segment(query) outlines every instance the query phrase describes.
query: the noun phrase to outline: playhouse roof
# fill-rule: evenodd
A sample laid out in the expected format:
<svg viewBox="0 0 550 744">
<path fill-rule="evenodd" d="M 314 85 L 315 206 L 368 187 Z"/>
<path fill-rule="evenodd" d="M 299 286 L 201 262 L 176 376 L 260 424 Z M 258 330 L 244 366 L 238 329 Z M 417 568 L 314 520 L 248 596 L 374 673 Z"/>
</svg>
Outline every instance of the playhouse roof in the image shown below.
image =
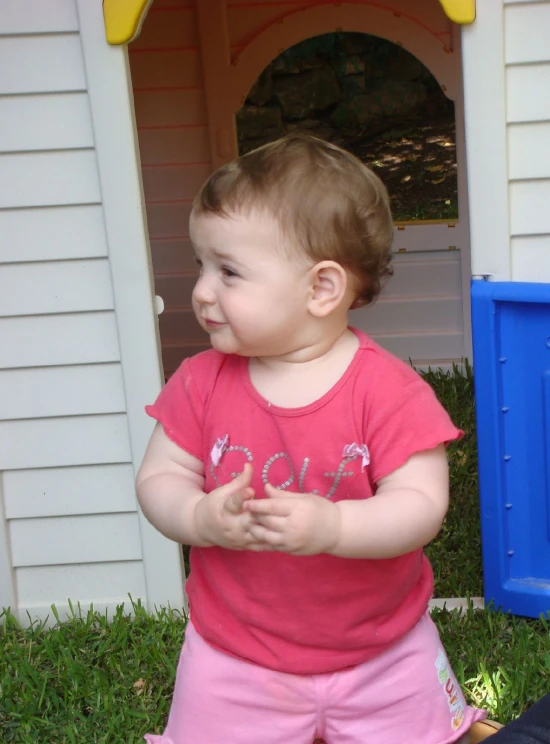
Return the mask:
<svg viewBox="0 0 550 744">
<path fill-rule="evenodd" d="M 116 45 L 129 43 L 139 35 L 144 20 L 153 0 L 128 0 L 124 2 L 117 0 L 103 0 L 103 8 L 107 40 L 109 44 Z M 439 0 L 447 16 L 454 22 L 460 24 L 471 24 L 475 19 L 476 9 L 475 0 Z"/>
</svg>

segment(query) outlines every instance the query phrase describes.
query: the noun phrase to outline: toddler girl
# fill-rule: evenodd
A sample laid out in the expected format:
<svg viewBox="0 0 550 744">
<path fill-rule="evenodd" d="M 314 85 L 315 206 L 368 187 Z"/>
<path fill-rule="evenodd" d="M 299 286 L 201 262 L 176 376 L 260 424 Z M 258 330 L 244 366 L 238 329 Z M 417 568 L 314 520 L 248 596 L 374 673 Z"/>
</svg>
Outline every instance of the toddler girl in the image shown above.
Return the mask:
<svg viewBox="0 0 550 744">
<path fill-rule="evenodd" d="M 315 138 L 294 134 L 248 154 L 215 172 L 202 188 L 193 205 L 189 231 L 201 272 L 192 297 L 198 322 L 209 334 L 213 349 L 185 360 L 147 412 L 158 421 L 137 478 L 139 502 L 146 516 L 162 535 L 192 547 L 188 592 L 190 613 L 166 734 L 145 737 L 152 744 L 310 744 L 316 736 L 331 744 L 442 744 L 467 740 L 467 730 L 483 713 L 467 707 L 426 609 L 433 590 L 433 574 L 422 549 L 439 531 L 448 506 L 448 470 L 444 444 L 460 435 L 426 383 L 411 369 L 347 323 L 350 309 L 373 302 L 390 271 L 392 223 L 387 192 L 377 177 L 350 153 Z"/>
</svg>

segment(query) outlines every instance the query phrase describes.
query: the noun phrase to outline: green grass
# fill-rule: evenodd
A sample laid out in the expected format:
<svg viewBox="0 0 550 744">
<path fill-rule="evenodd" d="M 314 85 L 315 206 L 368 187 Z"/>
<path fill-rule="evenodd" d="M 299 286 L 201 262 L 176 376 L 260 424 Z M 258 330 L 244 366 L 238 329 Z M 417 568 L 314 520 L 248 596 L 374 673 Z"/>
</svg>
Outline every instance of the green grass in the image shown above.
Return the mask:
<svg viewBox="0 0 550 744">
<path fill-rule="evenodd" d="M 47 628 L 38 624 L 22 629 L 8 612 L 0 616 L 0 739 L 2 743 L 39 744 L 133 744 L 141 741 L 144 732 L 161 733 L 167 718 L 179 652 L 183 640 L 186 618 L 179 612 L 164 609 L 152 617 L 138 603 L 131 618 L 120 607 L 110 622 L 97 612 L 75 613 L 70 621 Z M 550 689 L 550 632 L 548 621 L 511 617 L 495 612 L 475 612 L 471 609 L 462 614 L 436 609 L 433 614 L 452 664 L 469 702 L 488 709 L 490 716 L 505 723 L 514 718 Z M 476 442 L 472 372 L 467 366 L 465 373 L 432 371 L 424 375 L 458 426 L 466 431 L 465 439 L 450 448 L 451 478 L 451 507 L 441 534 L 428 549 L 435 572 L 437 596 L 474 596 L 482 594 Z"/>
<path fill-rule="evenodd" d="M 450 470 L 450 507 L 440 535 L 425 549 L 434 569 L 436 597 L 450 597 L 483 596 L 480 525 L 479 520 L 479 495 L 477 461 L 477 442 L 475 416 L 473 372 L 467 363 L 463 373 L 456 367 L 450 371 L 435 370 L 423 374 L 424 379 L 429 383 L 457 426 L 466 432 L 463 439 L 450 445 L 448 451 Z"/>
<path fill-rule="evenodd" d="M 49 629 L 37 625 L 23 630 L 10 615 L 3 615 L 4 624 L 0 631 L 0 730 L 2 744 L 71 744 L 96 742 L 103 744 L 133 744 L 141 741 L 144 732 L 161 733 L 167 717 L 178 656 L 183 638 L 185 619 L 180 613 L 163 610 L 153 617 L 136 605 L 132 619 L 119 609 L 110 623 L 102 615 L 91 612 Z M 462 615 L 436 609 L 433 616 L 438 625 L 451 662 L 470 702 L 488 709 L 491 717 L 508 722 L 545 693 L 550 685 L 550 635 L 547 621 L 515 618 L 496 613 L 468 611 Z"/>
<path fill-rule="evenodd" d="M 469 702 L 488 711 L 491 718 L 507 723 L 548 692 L 550 685 L 550 639 L 548 618 L 542 617 L 538 620 L 515 617 L 492 611 L 474 611 L 470 609 L 463 613 L 434 610 L 432 617 L 439 628 L 441 637 L 455 672 Z"/>
<path fill-rule="evenodd" d="M 185 621 L 181 613 L 164 610 L 152 617 L 137 604 L 133 620 L 119 608 L 110 623 L 100 614 L 89 612 L 81 616 L 76 612 L 72 620 L 49 629 L 36 624 L 26 629 L 20 628 L 12 616 L 4 615 L 4 628 L 0 630 L 0 728 L 2 742 L 74 744 L 81 742 L 130 743 L 141 741 L 144 732 L 161 730 L 166 720 L 179 649 L 183 640 Z"/>
</svg>

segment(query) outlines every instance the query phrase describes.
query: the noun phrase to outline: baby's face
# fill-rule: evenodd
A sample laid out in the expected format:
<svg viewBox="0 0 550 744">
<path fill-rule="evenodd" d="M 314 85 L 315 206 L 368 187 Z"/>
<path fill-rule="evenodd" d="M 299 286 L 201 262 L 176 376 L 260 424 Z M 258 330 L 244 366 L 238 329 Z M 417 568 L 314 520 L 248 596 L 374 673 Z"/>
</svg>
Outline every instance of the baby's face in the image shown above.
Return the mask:
<svg viewBox="0 0 550 744">
<path fill-rule="evenodd" d="M 234 214 L 230 217 L 191 215 L 190 234 L 201 273 L 193 292 L 193 309 L 201 326 L 209 333 L 212 345 L 217 351 L 247 356 L 283 356 L 298 349 L 304 328 L 310 319 L 307 310 L 310 264 L 299 257 L 293 258 L 285 251 L 278 226 L 272 218 L 261 212 L 253 212 L 249 215 Z"/>
</svg>

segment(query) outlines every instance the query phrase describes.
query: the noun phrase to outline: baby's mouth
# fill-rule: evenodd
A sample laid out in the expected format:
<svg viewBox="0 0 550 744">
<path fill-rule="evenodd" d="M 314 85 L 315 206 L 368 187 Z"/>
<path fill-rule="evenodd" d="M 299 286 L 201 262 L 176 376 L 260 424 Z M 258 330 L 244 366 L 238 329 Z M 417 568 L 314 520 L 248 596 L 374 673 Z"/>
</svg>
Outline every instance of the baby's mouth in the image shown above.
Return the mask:
<svg viewBox="0 0 550 744">
<path fill-rule="evenodd" d="M 215 321 L 211 319 L 205 318 L 204 322 L 207 327 L 212 329 L 221 327 L 225 325 L 227 323 Z"/>
</svg>

